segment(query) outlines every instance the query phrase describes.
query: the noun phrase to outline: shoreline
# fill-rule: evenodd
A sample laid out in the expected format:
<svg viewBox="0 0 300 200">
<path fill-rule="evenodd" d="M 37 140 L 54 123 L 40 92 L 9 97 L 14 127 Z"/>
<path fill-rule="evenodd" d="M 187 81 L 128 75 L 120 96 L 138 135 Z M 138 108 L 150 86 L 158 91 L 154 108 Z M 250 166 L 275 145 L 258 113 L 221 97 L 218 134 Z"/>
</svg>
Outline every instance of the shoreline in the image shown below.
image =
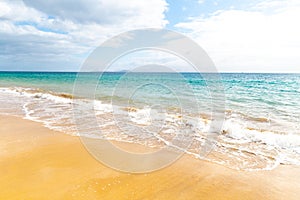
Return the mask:
<svg viewBox="0 0 300 200">
<path fill-rule="evenodd" d="M 39 123 L 16 117 L 4 115 L 0 115 L 0 132 L 1 136 L 0 147 L 0 170 L 1 174 L 0 185 L 0 199 L 198 199 L 297 199 L 300 195 L 300 170 L 299 166 L 280 165 L 275 170 L 251 172 L 234 170 L 206 161 L 196 159 L 189 155 L 185 155 L 168 167 L 151 173 L 139 174 L 122 173 L 107 167 L 94 159 L 86 150 L 78 137 L 68 135 L 45 128 Z M 121 143 L 122 148 L 139 150 L 141 146 L 128 143 Z"/>
</svg>

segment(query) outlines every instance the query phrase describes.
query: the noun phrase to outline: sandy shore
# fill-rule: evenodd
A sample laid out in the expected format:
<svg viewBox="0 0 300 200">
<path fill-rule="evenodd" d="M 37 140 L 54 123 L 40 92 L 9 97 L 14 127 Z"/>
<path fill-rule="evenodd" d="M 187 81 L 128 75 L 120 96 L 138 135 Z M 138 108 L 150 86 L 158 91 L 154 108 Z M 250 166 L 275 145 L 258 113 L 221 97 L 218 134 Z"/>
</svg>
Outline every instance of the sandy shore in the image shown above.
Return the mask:
<svg viewBox="0 0 300 200">
<path fill-rule="evenodd" d="M 132 174 L 117 172 L 101 164 L 92 157 L 85 149 L 78 138 L 70 136 L 44 128 L 41 124 L 22 119 L 16 117 L 0 116 L 0 133 L 1 137 L 0 144 L 0 199 L 81 199 L 106 199 L 110 200 L 121 199 L 197 199 L 299 199 L 300 193 L 300 167 L 290 166 L 280 166 L 274 170 L 270 171 L 251 172 L 237 171 L 207 162 L 198 160 L 188 156 L 184 156 L 172 165 L 164 169 L 148 174 Z M 132 144 L 121 144 L 131 148 Z"/>
</svg>

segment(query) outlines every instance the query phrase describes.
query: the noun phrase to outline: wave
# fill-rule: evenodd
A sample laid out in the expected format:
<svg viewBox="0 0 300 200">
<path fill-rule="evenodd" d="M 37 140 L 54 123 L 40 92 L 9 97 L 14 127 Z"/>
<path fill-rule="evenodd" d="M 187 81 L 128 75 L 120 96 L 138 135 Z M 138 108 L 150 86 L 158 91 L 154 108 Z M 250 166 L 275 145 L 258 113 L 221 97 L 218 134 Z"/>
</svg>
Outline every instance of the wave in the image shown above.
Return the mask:
<svg viewBox="0 0 300 200">
<path fill-rule="evenodd" d="M 272 169 L 280 164 L 287 164 L 300 165 L 300 136 L 283 130 L 278 132 L 268 129 L 268 123 L 275 120 L 270 118 L 249 116 L 240 111 L 232 110 L 227 110 L 225 120 L 216 142 L 215 147 L 209 155 L 205 157 L 201 157 L 201 151 L 210 127 L 211 121 L 211 115 L 208 113 L 198 113 L 197 115 L 183 116 L 179 108 L 172 107 L 166 108 L 166 114 L 148 106 L 137 108 L 139 107 L 129 106 L 122 107 L 105 103 L 98 100 L 94 100 L 82 99 L 75 97 L 71 94 L 55 92 L 34 88 L 26 88 L 16 87 L 14 88 L 0 88 L 0 102 L 4 105 L 10 103 L 12 108 L 21 109 L 20 115 L 27 119 L 43 123 L 45 127 L 72 135 L 78 135 L 76 123 L 73 117 L 74 112 L 73 107 L 74 103 L 81 103 L 83 104 L 92 102 L 94 106 L 90 112 L 94 112 L 99 123 L 98 125 L 101 129 L 101 133 L 94 130 L 89 124 L 89 116 L 83 112 L 81 118 L 83 124 L 87 124 L 84 130 L 84 134 L 80 136 L 129 142 L 137 143 L 154 147 L 160 147 L 166 145 L 175 146 L 179 150 L 196 157 L 227 166 L 228 167 L 241 170 L 268 170 Z M 189 129 L 189 135 L 181 137 L 182 141 L 171 140 L 180 133 L 179 128 L 182 124 Z M 189 149 L 184 149 L 179 145 L 185 141 L 184 137 L 193 137 L 193 142 Z M 0 107 L 2 113 L 13 112 L 14 109 L 8 110 Z M 262 124 L 266 125 L 264 129 L 252 125 Z M 147 132 L 147 128 L 152 131 Z"/>
</svg>

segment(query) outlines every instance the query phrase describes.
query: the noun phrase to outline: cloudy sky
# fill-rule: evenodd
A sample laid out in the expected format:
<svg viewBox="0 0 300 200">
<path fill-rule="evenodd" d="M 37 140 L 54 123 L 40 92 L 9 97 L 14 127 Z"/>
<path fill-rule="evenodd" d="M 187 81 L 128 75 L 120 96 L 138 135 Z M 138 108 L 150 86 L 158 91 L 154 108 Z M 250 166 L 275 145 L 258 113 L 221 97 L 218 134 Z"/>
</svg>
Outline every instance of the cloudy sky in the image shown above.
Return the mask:
<svg viewBox="0 0 300 200">
<path fill-rule="evenodd" d="M 96 47 L 109 38 L 117 34 L 134 29 L 143 28 L 165 28 L 180 32 L 196 41 L 209 55 L 215 63 L 219 71 L 224 72 L 300 72 L 300 0 L 150 0 L 51 0 L 47 1 L 39 0 L 0 0 L 0 71 L 12 70 L 23 71 L 77 71 L 88 56 Z"/>
</svg>

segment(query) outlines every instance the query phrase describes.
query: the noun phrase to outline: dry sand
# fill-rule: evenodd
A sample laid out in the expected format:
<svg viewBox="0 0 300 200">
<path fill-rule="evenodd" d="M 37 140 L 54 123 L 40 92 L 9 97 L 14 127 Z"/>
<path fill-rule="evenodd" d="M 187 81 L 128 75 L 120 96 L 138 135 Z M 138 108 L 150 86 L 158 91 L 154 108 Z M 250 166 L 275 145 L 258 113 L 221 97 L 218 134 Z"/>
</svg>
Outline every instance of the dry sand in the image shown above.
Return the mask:
<svg viewBox="0 0 300 200">
<path fill-rule="evenodd" d="M 114 171 L 95 160 L 86 150 L 78 137 L 74 137 L 50 130 L 38 123 L 10 116 L 0 116 L 0 178 L 0 199 L 31 199 L 52 199 L 86 199 L 91 200 L 96 199 L 107 200 L 128 199 L 193 199 L 197 200 L 202 199 L 300 199 L 300 167 L 292 166 L 281 166 L 271 171 L 249 172 L 232 170 L 216 164 L 198 160 L 186 155 L 170 166 L 156 172 L 145 174 L 131 174 Z M 135 149 L 142 148 L 137 145 L 127 144 L 120 145 Z"/>
</svg>

